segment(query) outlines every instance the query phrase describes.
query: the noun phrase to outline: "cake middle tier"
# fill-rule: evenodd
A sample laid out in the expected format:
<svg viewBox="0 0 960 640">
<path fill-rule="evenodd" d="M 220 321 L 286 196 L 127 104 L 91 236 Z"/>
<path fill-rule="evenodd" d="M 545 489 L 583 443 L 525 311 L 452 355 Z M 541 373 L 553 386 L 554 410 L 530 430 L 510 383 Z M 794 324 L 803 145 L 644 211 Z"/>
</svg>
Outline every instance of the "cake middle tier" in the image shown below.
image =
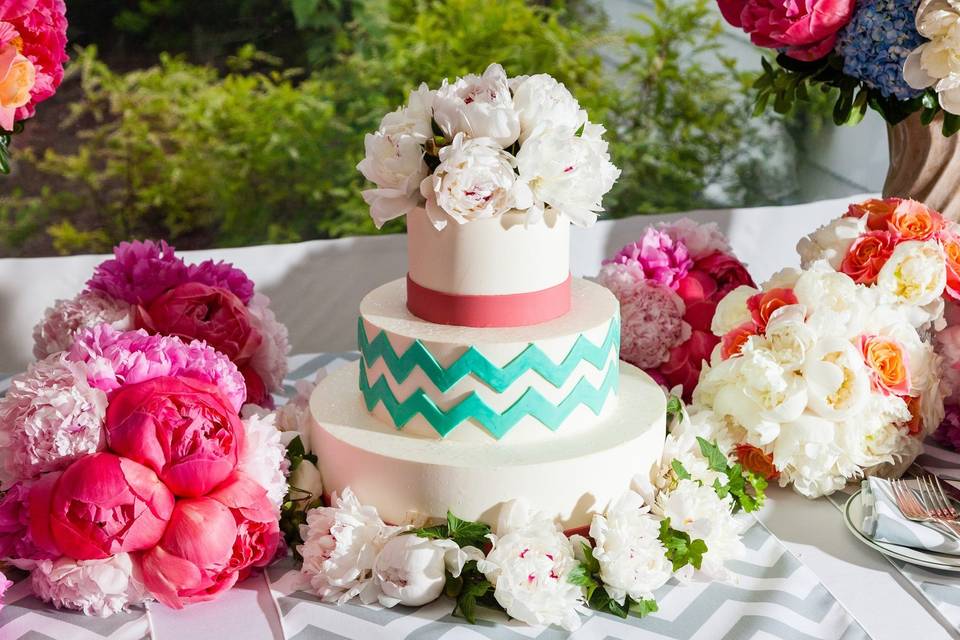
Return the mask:
<svg viewBox="0 0 960 640">
<path fill-rule="evenodd" d="M 405 303 L 406 282 L 401 279 L 379 287 L 364 298 L 359 309 L 358 342 L 361 354 L 359 384 L 367 409 L 376 417 L 410 436 L 467 440 L 508 439 L 512 442 L 537 439 L 589 429 L 615 407 L 619 375 L 619 306 L 615 297 L 603 287 L 577 278 L 572 282 L 572 307 L 568 314 L 544 324 L 512 328 L 471 328 L 432 324 L 409 313 Z"/>
</svg>

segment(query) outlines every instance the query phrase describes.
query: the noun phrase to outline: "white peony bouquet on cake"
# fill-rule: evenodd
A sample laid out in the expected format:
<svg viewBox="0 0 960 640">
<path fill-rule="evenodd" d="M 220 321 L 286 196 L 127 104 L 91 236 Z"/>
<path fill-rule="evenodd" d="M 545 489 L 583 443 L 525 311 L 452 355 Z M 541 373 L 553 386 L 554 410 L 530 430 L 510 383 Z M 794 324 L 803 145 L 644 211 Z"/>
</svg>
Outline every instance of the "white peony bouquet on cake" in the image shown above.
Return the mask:
<svg viewBox="0 0 960 640">
<path fill-rule="evenodd" d="M 441 230 L 451 219 L 459 223 L 494 217 L 513 211 L 525 212 L 527 223 L 536 223 L 548 213 L 562 214 L 583 227 L 592 224 L 602 209 L 601 201 L 621 173 L 610 161 L 603 126 L 589 122 L 587 114 L 563 84 L 546 74 L 508 78 L 502 66 L 492 63 L 481 76 L 469 75 L 431 91 L 425 83 L 411 93 L 406 106 L 384 116 L 377 132 L 365 135 L 365 157 L 357 167 L 377 187 L 362 192 L 377 226 L 423 206 L 433 225 Z"/>
<path fill-rule="evenodd" d="M 719 303 L 711 328 L 721 339 L 701 377 L 693 402 L 713 425 L 712 436 L 748 469 L 793 487 L 810 498 L 830 493 L 866 473 L 896 472 L 920 453 L 923 437 L 937 427 L 943 416 L 943 391 L 940 384 L 939 359 L 930 341 L 917 328 L 918 310 L 942 293 L 943 282 L 910 305 L 889 292 L 902 293 L 927 286 L 929 278 L 925 268 L 898 267 L 890 277 L 898 287 L 858 285 L 848 274 L 834 270 L 826 261 L 818 261 L 805 270 L 783 270 L 761 288 L 738 287 Z M 918 316 L 930 321 L 930 313 Z"/>
</svg>

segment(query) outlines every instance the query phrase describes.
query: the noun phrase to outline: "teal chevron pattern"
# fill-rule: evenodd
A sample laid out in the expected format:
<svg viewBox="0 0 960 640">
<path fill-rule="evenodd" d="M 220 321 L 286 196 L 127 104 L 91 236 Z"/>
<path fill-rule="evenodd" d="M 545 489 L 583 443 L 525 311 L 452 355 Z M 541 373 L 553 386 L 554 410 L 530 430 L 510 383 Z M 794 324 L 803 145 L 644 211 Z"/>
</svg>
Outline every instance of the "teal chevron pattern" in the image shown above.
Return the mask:
<svg viewBox="0 0 960 640">
<path fill-rule="evenodd" d="M 452 364 L 445 369 L 419 340 L 415 341 L 402 355 L 398 355 L 390 343 L 386 332 L 379 332 L 371 342 L 368 338 L 363 319 L 358 320 L 358 344 L 363 360 L 368 368 L 382 358 L 396 381 L 401 385 L 415 369 L 421 369 L 443 394 L 464 378 L 471 375 L 485 384 L 497 393 L 502 393 L 528 371 L 533 371 L 557 388 L 562 386 L 581 362 L 586 360 L 599 370 L 608 362 L 611 351 L 618 355 L 620 343 L 620 323 L 618 315 L 611 321 L 605 339 L 597 346 L 582 334 L 560 364 L 555 363 L 536 345 L 531 343 L 505 366 L 498 367 L 472 345 Z"/>
<path fill-rule="evenodd" d="M 593 387 L 587 379 L 581 379 L 572 390 L 558 405 L 554 405 L 535 389 L 528 388 L 515 403 L 500 414 L 490 406 L 474 391 L 447 411 L 441 410 L 423 389 L 418 389 L 402 402 L 397 399 L 385 378 L 381 376 L 371 387 L 365 369 L 361 365 L 359 385 L 368 411 L 372 411 L 378 403 L 382 403 L 400 430 L 416 415 L 420 413 L 441 437 L 445 437 L 460 424 L 466 420 L 473 419 L 482 426 L 495 438 L 499 440 L 525 416 L 532 416 L 552 431 L 556 430 L 577 406 L 586 405 L 595 415 L 599 414 L 608 396 L 617 390 L 619 383 L 619 368 L 611 367 L 599 388 Z"/>
</svg>

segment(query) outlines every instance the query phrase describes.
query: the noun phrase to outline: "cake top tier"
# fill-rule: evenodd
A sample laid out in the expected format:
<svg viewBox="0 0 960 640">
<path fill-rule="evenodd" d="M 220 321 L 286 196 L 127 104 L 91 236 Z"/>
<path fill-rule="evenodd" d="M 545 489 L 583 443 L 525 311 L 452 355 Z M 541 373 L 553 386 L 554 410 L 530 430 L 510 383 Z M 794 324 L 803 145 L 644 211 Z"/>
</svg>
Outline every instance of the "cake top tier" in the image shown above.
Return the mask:
<svg viewBox="0 0 960 640">
<path fill-rule="evenodd" d="M 357 167 L 377 187 L 363 192 L 377 226 L 407 214 L 410 233 L 410 268 L 411 294 L 428 300 L 410 304 L 413 311 L 444 306 L 460 297 L 538 294 L 533 298 L 499 301 L 504 309 L 521 304 L 544 311 L 500 320 L 501 324 L 521 325 L 544 321 L 563 312 L 562 296 L 569 300 L 568 272 L 569 264 L 568 225 L 591 226 L 602 209 L 602 200 L 621 172 L 611 164 L 602 126 L 592 122 L 565 86 L 546 74 L 508 78 L 502 66 L 493 63 L 481 76 L 469 75 L 431 90 L 425 84 L 410 94 L 407 105 L 384 116 L 379 129 L 365 137 L 366 156 Z M 472 312 L 450 319 L 473 326 Z"/>
</svg>

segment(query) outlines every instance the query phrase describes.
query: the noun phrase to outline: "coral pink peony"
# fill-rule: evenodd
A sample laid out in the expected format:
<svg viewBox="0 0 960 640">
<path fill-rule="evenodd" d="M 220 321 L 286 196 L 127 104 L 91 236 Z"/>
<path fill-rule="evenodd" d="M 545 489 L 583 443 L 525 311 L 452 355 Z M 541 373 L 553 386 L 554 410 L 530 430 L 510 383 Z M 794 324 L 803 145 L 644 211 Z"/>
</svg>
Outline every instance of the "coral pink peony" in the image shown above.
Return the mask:
<svg viewBox="0 0 960 640">
<path fill-rule="evenodd" d="M 758 46 L 786 51 L 786 55 L 798 60 L 811 61 L 821 59 L 832 51 L 839 31 L 850 21 L 856 0 L 718 0 L 719 7 L 725 19 L 732 25 L 742 29 L 749 34 L 753 43 Z"/>
<path fill-rule="evenodd" d="M 109 393 L 126 384 L 132 384 L 164 376 L 177 376 L 193 378 L 216 386 L 238 414 L 246 396 L 245 382 L 237 367 L 229 359 L 201 341 L 184 342 L 177 337 L 150 335 L 143 331 L 120 332 L 108 325 L 102 324 L 82 331 L 68 354 L 70 360 L 84 363 L 90 385 Z"/>
<path fill-rule="evenodd" d="M 164 241 L 156 242 L 147 239 L 146 241 L 121 242 L 114 250 L 114 258 L 100 264 L 87 284 L 90 289 L 101 291 L 111 297 L 133 304 L 147 304 L 168 290 L 186 281 L 189 269 L 179 257 L 175 256 L 174 249 Z"/>
<path fill-rule="evenodd" d="M 690 326 L 692 330 L 710 331 L 713 316 L 719 299 L 717 283 L 707 273 L 694 269 L 678 282 L 676 292 L 683 302 L 685 310 L 683 318 Z"/>
<path fill-rule="evenodd" d="M 33 117 L 36 104 L 52 96 L 61 83 L 63 76 L 63 64 L 69 59 L 65 52 L 67 24 L 65 14 L 66 8 L 63 0 L 7 0 L 0 3 L 0 59 L 10 47 L 14 48 L 18 56 L 27 60 L 32 70 L 32 80 L 29 92 L 29 100 L 17 106 L 14 119 L 18 121 Z M 5 123 L 0 126 L 9 130 Z"/>
<path fill-rule="evenodd" d="M 743 285 L 754 287 L 755 283 L 743 263 L 731 254 L 720 252 L 714 252 L 698 260 L 694 266 L 695 270 L 705 272 L 713 280 L 716 285 L 715 297 L 717 302 L 732 290 Z"/>
<path fill-rule="evenodd" d="M 277 514 L 260 486 L 242 475 L 238 475 L 209 496 L 178 501 L 165 534 L 157 546 L 143 554 L 141 561 L 146 586 L 159 601 L 171 607 L 180 608 L 189 603 L 210 600 L 231 587 L 253 567 L 265 566 L 272 558 L 280 541 Z"/>
<path fill-rule="evenodd" d="M 840 265 L 840 271 L 851 277 L 857 284 L 870 285 L 875 284 L 880 271 L 892 254 L 897 244 L 898 240 L 895 234 L 889 231 L 870 231 L 855 239 L 849 248 Z"/>
<path fill-rule="evenodd" d="M 685 276 L 693 264 L 686 246 L 682 242 L 675 240 L 669 233 L 649 227 L 640 241 L 624 246 L 613 259 L 605 261 L 604 264 L 614 264 L 639 267 L 647 280 L 658 285 L 676 288 L 676 283 Z"/>
<path fill-rule="evenodd" d="M 229 291 L 197 283 L 186 283 L 174 287 L 149 303 L 138 307 L 135 320 L 137 326 L 153 333 L 180 337 L 185 340 L 197 339 L 204 341 L 229 358 L 240 367 L 249 361 L 260 345 L 262 338 L 259 332 L 253 328 L 248 311 L 240 299 Z"/>
<path fill-rule="evenodd" d="M 768 323 L 774 312 L 785 306 L 797 304 L 798 300 L 792 289 L 786 288 L 775 288 L 751 296 L 747 301 L 747 305 L 753 319 L 760 333 L 765 332 Z"/>
<path fill-rule="evenodd" d="M 244 439 L 244 427 L 238 416 L 213 385 L 188 378 L 160 377 L 143 382 L 124 386 L 113 395 L 106 414 L 107 443 L 111 450 L 152 469 L 176 496 L 193 497 L 204 495 L 226 479 L 236 467 Z"/>
<path fill-rule="evenodd" d="M 244 305 L 248 305 L 254 297 L 254 284 L 243 271 L 224 261 L 216 262 L 212 260 L 207 260 L 188 267 L 187 281 L 194 282 L 229 291 L 242 301 Z"/>
<path fill-rule="evenodd" d="M 162 536 L 174 506 L 174 497 L 153 471 L 138 463 L 109 453 L 98 453 L 79 459 L 64 471 L 44 476 L 31 488 L 29 513 L 31 536 L 40 547 L 78 560 L 106 558 L 117 553 L 146 550 L 156 544 Z"/>
<path fill-rule="evenodd" d="M 29 560 L 54 559 L 58 554 L 40 548 L 35 544 L 30 533 L 29 505 L 30 485 L 18 482 L 5 492 L 0 500 L 0 559 Z"/>
<path fill-rule="evenodd" d="M 694 329 L 689 339 L 671 350 L 668 360 L 657 369 L 665 380 L 667 387 L 671 388 L 678 385 L 683 387 L 682 397 L 687 403 L 691 400 L 692 394 L 698 382 L 702 366 L 705 361 L 709 362 L 712 351 L 720 340 L 709 329 L 705 330 Z"/>
</svg>

